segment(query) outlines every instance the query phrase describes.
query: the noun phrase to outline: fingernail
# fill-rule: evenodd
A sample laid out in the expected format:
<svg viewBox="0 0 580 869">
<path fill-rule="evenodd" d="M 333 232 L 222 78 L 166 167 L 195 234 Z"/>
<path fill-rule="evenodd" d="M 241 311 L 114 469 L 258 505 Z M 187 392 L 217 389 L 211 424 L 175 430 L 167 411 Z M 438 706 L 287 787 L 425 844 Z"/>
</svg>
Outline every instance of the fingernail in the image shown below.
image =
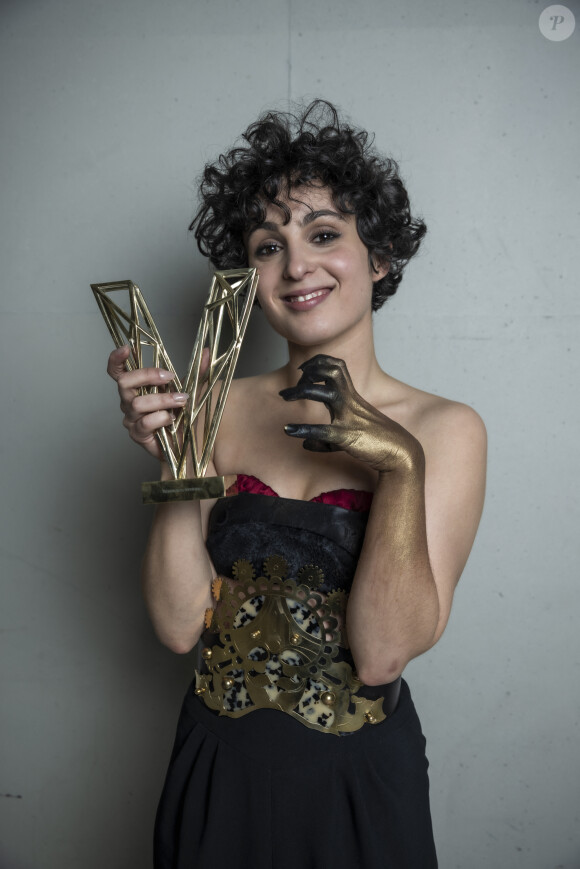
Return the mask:
<svg viewBox="0 0 580 869">
<path fill-rule="evenodd" d="M 283 427 L 286 434 L 295 434 L 298 430 L 299 426 L 294 424 L 288 424 Z"/>
<path fill-rule="evenodd" d="M 180 404 L 184 404 L 190 396 L 186 393 L 174 393 L 173 396 L 174 402 Z"/>
<path fill-rule="evenodd" d="M 160 369 L 159 374 L 160 379 L 164 380 L 168 380 L 173 379 L 175 375 L 171 372 L 166 370 L 161 370 Z"/>
</svg>

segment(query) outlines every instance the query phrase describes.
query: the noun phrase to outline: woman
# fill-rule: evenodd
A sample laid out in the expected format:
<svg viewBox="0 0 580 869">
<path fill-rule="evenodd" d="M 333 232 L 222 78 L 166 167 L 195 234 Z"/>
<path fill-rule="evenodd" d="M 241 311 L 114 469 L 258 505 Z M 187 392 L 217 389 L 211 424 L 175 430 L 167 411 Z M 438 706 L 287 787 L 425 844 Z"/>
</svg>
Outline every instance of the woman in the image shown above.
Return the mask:
<svg viewBox="0 0 580 869">
<path fill-rule="evenodd" d="M 366 135 L 342 122 L 331 105 L 317 100 L 300 117 L 270 112 L 247 129 L 242 144 L 206 167 L 201 187 L 201 207 L 192 225 L 201 250 L 221 269 L 247 264 L 259 270 L 258 300 L 268 323 L 288 341 L 288 362 L 279 370 L 234 382 L 215 447 L 212 473 L 238 475 L 230 497 L 209 503 L 174 503 L 158 508 L 144 559 L 144 591 L 159 639 L 176 652 L 190 652 L 204 631 L 204 664 L 185 700 L 156 826 L 156 867 L 170 867 L 416 867 L 437 866 L 430 819 L 424 738 L 402 673 L 407 663 L 436 644 L 446 626 L 456 585 L 471 548 L 482 509 L 485 471 L 485 430 L 472 409 L 404 385 L 380 369 L 373 347 L 372 314 L 399 285 L 404 267 L 418 247 L 426 226 L 411 217 L 407 195 L 394 163 L 377 155 Z M 111 353 L 108 371 L 118 384 L 126 427 L 134 440 L 160 459 L 155 433 L 187 398 L 170 392 L 140 397 L 139 386 L 166 384 L 171 374 L 153 369 L 125 372 L 126 347 Z"/>
</svg>

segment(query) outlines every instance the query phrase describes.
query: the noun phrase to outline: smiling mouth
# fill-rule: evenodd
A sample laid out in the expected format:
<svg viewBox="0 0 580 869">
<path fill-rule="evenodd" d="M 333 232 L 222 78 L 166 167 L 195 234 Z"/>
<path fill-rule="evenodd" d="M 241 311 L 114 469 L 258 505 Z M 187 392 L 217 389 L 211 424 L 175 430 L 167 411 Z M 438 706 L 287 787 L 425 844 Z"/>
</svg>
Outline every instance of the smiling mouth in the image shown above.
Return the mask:
<svg viewBox="0 0 580 869">
<path fill-rule="evenodd" d="M 310 301 L 324 295 L 326 295 L 332 290 L 326 289 L 321 289 L 302 294 L 296 294 L 288 295 L 284 297 L 285 301 L 292 302 L 305 302 Z"/>
</svg>

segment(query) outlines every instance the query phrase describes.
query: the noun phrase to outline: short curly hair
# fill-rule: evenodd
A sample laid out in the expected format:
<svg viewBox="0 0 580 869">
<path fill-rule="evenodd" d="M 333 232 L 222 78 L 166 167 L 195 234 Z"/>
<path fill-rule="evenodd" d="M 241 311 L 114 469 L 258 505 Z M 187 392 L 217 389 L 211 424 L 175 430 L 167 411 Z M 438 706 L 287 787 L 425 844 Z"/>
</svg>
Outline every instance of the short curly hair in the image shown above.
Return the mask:
<svg viewBox="0 0 580 869">
<path fill-rule="evenodd" d="M 330 188 L 335 206 L 343 213 L 355 215 L 358 234 L 368 250 L 370 263 L 389 263 L 388 273 L 374 284 L 372 306 L 374 312 L 396 291 L 406 264 L 417 251 L 427 228 L 422 220 L 411 216 L 408 194 L 400 177 L 397 162 L 378 153 L 373 146 L 374 136 L 341 120 L 335 107 L 326 100 L 315 100 L 298 114 L 270 110 L 249 126 L 242 136 L 242 143 L 205 166 L 200 183 L 201 204 L 189 228 L 194 232 L 199 249 L 219 269 L 235 268 L 248 263 L 244 237 L 251 229 L 264 221 L 267 204 L 273 203 L 283 211 L 285 222 L 291 219 L 290 211 L 283 199 L 292 189 L 306 184 Z"/>
</svg>

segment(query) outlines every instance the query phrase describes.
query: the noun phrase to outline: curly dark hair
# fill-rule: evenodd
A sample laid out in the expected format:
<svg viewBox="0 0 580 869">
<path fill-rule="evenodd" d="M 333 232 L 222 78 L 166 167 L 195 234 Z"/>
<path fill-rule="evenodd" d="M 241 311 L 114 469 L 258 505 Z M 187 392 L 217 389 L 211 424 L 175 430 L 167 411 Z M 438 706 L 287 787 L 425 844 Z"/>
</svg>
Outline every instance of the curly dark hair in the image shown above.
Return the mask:
<svg viewBox="0 0 580 869">
<path fill-rule="evenodd" d="M 374 284 L 372 310 L 378 310 L 389 296 L 395 293 L 407 263 L 416 252 L 426 231 L 423 221 L 411 216 L 408 196 L 395 161 L 378 154 L 373 145 L 374 137 L 342 121 L 333 105 L 325 100 L 316 100 L 298 114 L 270 110 L 248 127 L 242 137 L 242 143 L 205 166 L 200 183 L 201 205 L 189 228 L 194 232 L 199 249 L 219 269 L 235 268 L 248 263 L 243 235 L 264 221 L 268 202 L 277 205 L 289 222 L 291 213 L 283 198 L 291 189 L 304 185 L 324 186 L 331 190 L 335 206 L 343 213 L 355 215 L 358 234 L 368 250 L 371 267 L 377 262 L 389 264 L 388 274 Z"/>
</svg>

